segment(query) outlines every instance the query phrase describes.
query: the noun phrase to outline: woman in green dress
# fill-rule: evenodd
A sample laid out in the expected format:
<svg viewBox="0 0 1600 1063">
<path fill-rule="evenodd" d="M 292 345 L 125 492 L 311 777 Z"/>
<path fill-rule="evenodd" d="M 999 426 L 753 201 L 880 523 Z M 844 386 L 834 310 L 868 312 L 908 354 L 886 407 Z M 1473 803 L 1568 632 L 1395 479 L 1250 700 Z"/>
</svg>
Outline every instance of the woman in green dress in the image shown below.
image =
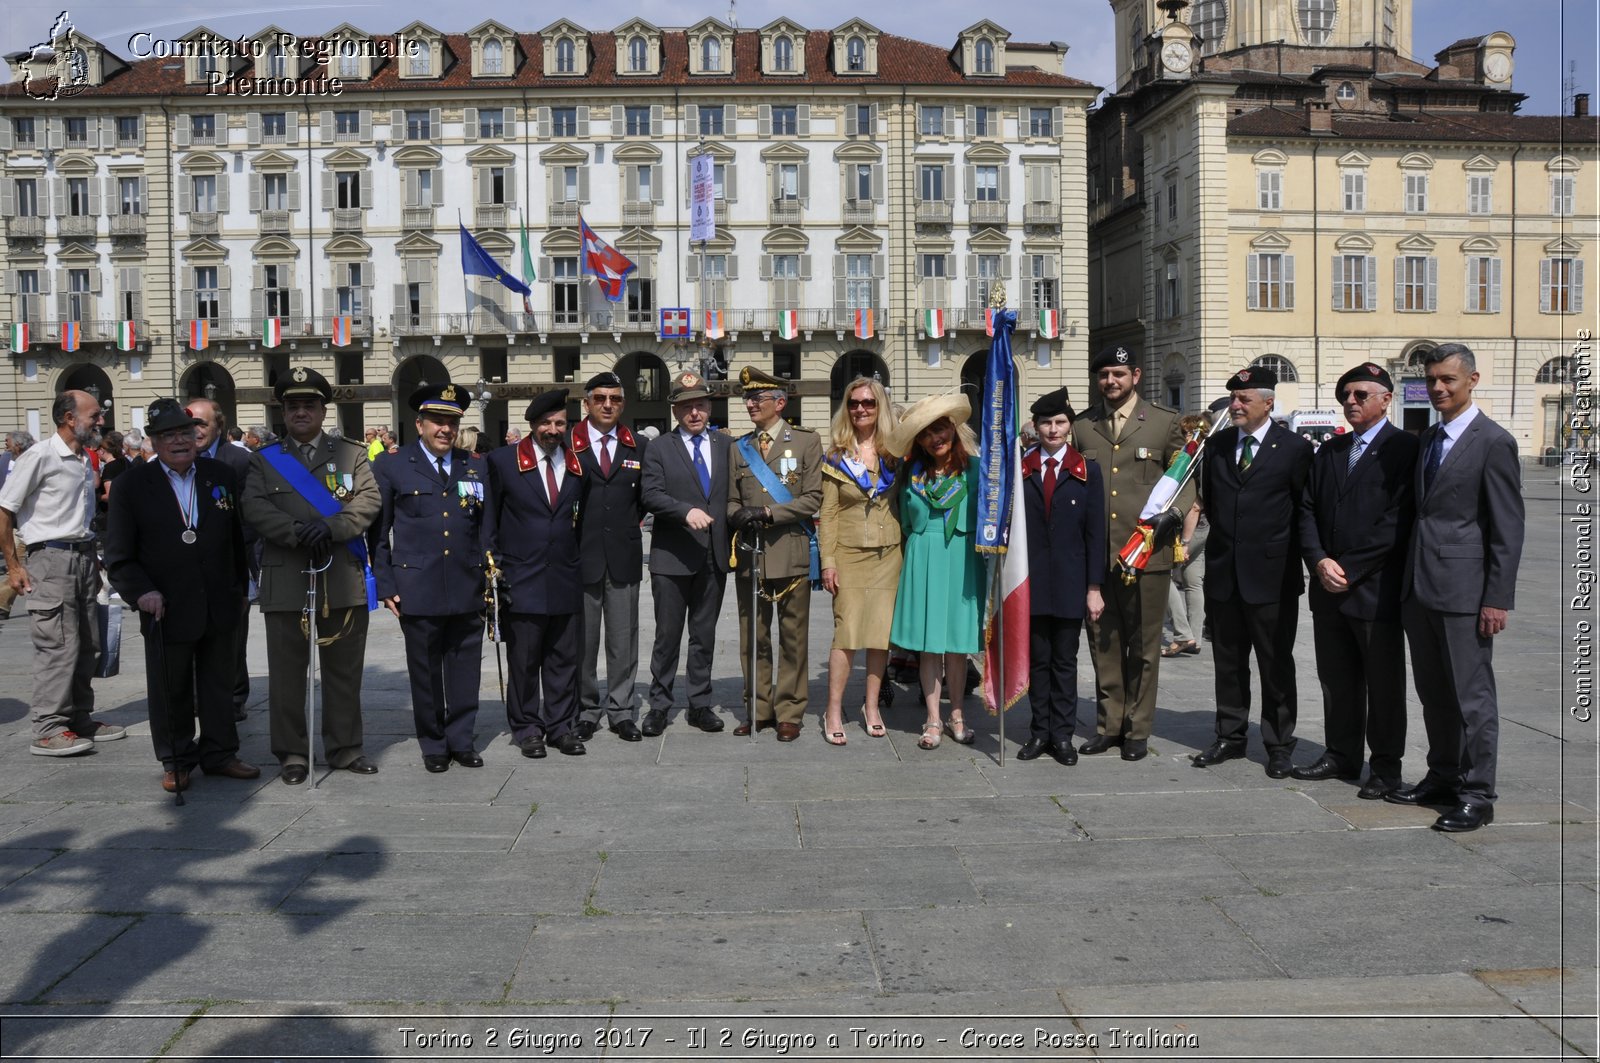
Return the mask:
<svg viewBox="0 0 1600 1063">
<path fill-rule="evenodd" d="M 905 458 L 901 504 L 901 524 L 904 535 L 903 558 L 890 639 L 897 646 L 920 653 L 920 676 L 927 717 L 918 746 L 930 750 L 938 746 L 944 733 L 960 744 L 972 744 L 976 734 L 965 725 L 962 711 L 968 655 L 980 651 L 980 604 L 983 564 L 973 545 L 976 522 L 977 440 L 966 423 L 971 411 L 967 400 L 957 394 L 923 399 L 906 410 L 893 437 L 893 450 Z M 950 693 L 952 709 L 948 723 L 940 715 L 941 679 Z"/>
</svg>

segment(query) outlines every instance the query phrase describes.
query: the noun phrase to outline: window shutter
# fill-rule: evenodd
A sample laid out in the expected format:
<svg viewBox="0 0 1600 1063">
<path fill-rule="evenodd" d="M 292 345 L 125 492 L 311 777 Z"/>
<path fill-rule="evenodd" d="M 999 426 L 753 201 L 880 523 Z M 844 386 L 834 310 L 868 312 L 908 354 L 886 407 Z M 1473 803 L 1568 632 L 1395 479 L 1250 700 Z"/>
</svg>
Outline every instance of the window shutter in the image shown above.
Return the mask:
<svg viewBox="0 0 1600 1063">
<path fill-rule="evenodd" d="M 626 132 L 626 115 L 624 105 L 616 104 L 611 107 L 612 137 L 623 137 Z"/>
<path fill-rule="evenodd" d="M 844 131 L 846 136 L 856 136 L 858 133 L 857 114 L 856 105 L 847 104 L 845 107 L 844 121 Z"/>
<path fill-rule="evenodd" d="M 810 132 L 810 108 L 809 104 L 799 104 L 797 107 L 797 132 L 799 136 L 808 136 Z"/>
<path fill-rule="evenodd" d="M 225 311 L 229 304 L 229 297 L 232 288 L 231 279 L 231 269 L 226 265 L 217 266 L 218 274 L 218 280 L 219 300 L 222 304 L 221 309 Z M 229 316 L 223 312 L 224 317 Z"/>
<path fill-rule="evenodd" d="M 700 278 L 700 264 L 698 255 L 690 255 L 685 261 L 683 272 L 683 277 L 685 281 L 697 282 Z"/>
<path fill-rule="evenodd" d="M 514 207 L 517 203 L 517 184 L 514 166 L 506 166 L 504 176 L 504 204 L 508 207 Z"/>
<path fill-rule="evenodd" d="M 462 137 L 464 141 L 471 142 L 477 140 L 478 130 L 478 109 L 474 107 L 464 107 L 463 112 L 463 130 Z"/>
<path fill-rule="evenodd" d="M 1292 254 L 1285 253 L 1282 257 L 1283 265 L 1283 275 L 1284 309 L 1291 311 L 1294 307 L 1294 258 Z"/>
<path fill-rule="evenodd" d="M 691 137 L 697 137 L 699 133 L 699 106 L 695 104 L 685 104 L 684 111 L 685 134 Z"/>
<path fill-rule="evenodd" d="M 432 206 L 442 206 L 444 202 L 444 170 L 435 168 L 432 172 Z M 420 204 L 426 206 L 430 204 Z"/>
<path fill-rule="evenodd" d="M 99 201 L 101 210 L 94 213 L 104 212 L 108 216 L 118 214 L 120 210 L 120 190 L 117 177 L 107 176 L 100 179 L 101 192 Z M 91 178 L 91 183 L 95 182 L 96 178 Z"/>
<path fill-rule="evenodd" d="M 1258 309 L 1259 262 L 1257 253 L 1249 253 L 1247 257 L 1247 309 Z"/>
<path fill-rule="evenodd" d="M 738 258 L 736 254 L 730 253 L 725 257 L 725 279 L 730 280 L 734 280 L 738 279 Z"/>
<path fill-rule="evenodd" d="M 662 179 L 662 167 L 657 163 L 650 166 L 652 202 L 656 204 L 664 204 L 664 183 Z"/>
<path fill-rule="evenodd" d="M 259 284 L 252 287 L 250 294 L 250 315 L 252 324 L 259 322 L 265 318 L 264 295 L 264 289 Z"/>
<path fill-rule="evenodd" d="M 812 256 L 809 254 L 801 254 L 799 257 L 800 280 L 812 280 Z"/>
<path fill-rule="evenodd" d="M 297 145 L 299 140 L 299 121 L 298 114 L 293 111 L 288 111 L 285 118 L 285 139 L 287 145 Z M 141 139 L 143 134 L 143 121 L 141 117 Z"/>
<path fill-rule="evenodd" d="M 257 112 L 249 112 L 246 117 L 247 142 L 248 146 L 259 146 L 262 142 L 262 128 L 261 115 Z"/>
<path fill-rule="evenodd" d="M 288 311 L 290 318 L 303 318 L 303 301 L 302 293 L 298 287 L 291 285 L 289 289 Z"/>
<path fill-rule="evenodd" d="M 1571 312 L 1575 314 L 1583 313 L 1584 289 L 1584 261 L 1580 259 L 1572 259 L 1572 280 L 1570 300 Z"/>
<path fill-rule="evenodd" d="M 0 150 L 11 150 L 13 147 L 13 131 L 10 119 L 0 120 Z"/>
<path fill-rule="evenodd" d="M 1394 261 L 1394 307 L 1397 311 L 1403 309 L 1405 305 L 1404 279 L 1404 266 L 1405 260 L 1403 256 L 1395 256 Z"/>
<path fill-rule="evenodd" d="M 1468 312 L 1479 311 L 1487 308 L 1478 305 L 1479 293 L 1475 281 L 1481 270 L 1486 276 L 1487 272 L 1487 260 L 1469 257 L 1465 261 L 1464 270 L 1465 308 Z"/>
<path fill-rule="evenodd" d="M 217 148 L 224 149 L 228 146 L 229 138 L 228 114 L 219 111 L 213 117 L 215 133 L 215 144 Z"/>
<path fill-rule="evenodd" d="M 770 137 L 772 125 L 771 112 L 771 104 L 760 104 L 758 111 L 758 136 L 764 138 Z"/>
<path fill-rule="evenodd" d="M 982 293 L 981 288 L 981 280 L 974 275 L 970 275 L 967 284 L 967 298 L 966 302 L 967 308 L 981 312 Z"/>
<path fill-rule="evenodd" d="M 299 172 L 293 172 L 288 175 L 287 189 L 288 193 L 288 209 L 292 212 L 301 210 L 301 181 Z"/>
<path fill-rule="evenodd" d="M 137 178 L 137 185 L 140 209 L 138 213 L 142 215 L 150 213 L 150 206 L 148 194 L 147 177 L 142 175 Z"/>
<path fill-rule="evenodd" d="M 772 278 L 772 256 L 767 254 L 762 254 L 759 258 L 759 268 L 758 273 L 760 281 L 770 281 Z"/>
<path fill-rule="evenodd" d="M 1009 165 L 1002 165 L 999 169 L 999 198 L 1001 203 L 1005 204 L 1009 204 L 1010 200 L 1010 169 Z"/>
<path fill-rule="evenodd" d="M 973 105 L 966 105 L 964 113 L 964 133 L 967 138 L 971 139 L 975 137 L 976 115 L 977 108 Z"/>
<path fill-rule="evenodd" d="M 942 108 L 942 135 L 947 138 L 952 136 L 954 132 L 954 119 L 955 109 L 953 105 L 947 105 Z"/>
<path fill-rule="evenodd" d="M 102 117 L 99 121 L 99 143 L 101 150 L 112 150 L 117 146 L 116 129 L 116 119 L 111 117 Z"/>
<path fill-rule="evenodd" d="M 180 310 L 180 317 L 184 322 L 195 318 L 195 293 L 193 289 L 185 289 L 180 292 L 179 304 Z"/>
<path fill-rule="evenodd" d="M 737 107 L 734 103 L 724 104 L 724 125 L 725 135 L 730 137 L 736 134 Z"/>
<path fill-rule="evenodd" d="M 538 276 L 542 277 L 548 282 L 553 280 L 551 260 L 548 256 L 541 256 L 538 260 L 538 265 L 537 270 Z"/>
<path fill-rule="evenodd" d="M 797 168 L 797 180 L 798 196 L 802 206 L 809 206 L 809 163 L 801 162 Z"/>
<path fill-rule="evenodd" d="M 1011 255 L 1000 255 L 1000 261 L 1001 277 L 1008 280 L 1012 278 L 1013 274 L 1013 267 Z"/>
<path fill-rule="evenodd" d="M 637 202 L 639 191 L 639 178 L 638 168 L 634 166 L 624 166 L 624 202 Z"/>
<path fill-rule="evenodd" d="M 320 124 L 319 139 L 322 144 L 329 144 L 333 142 L 335 126 L 333 112 L 324 110 L 320 115 Z"/>
<path fill-rule="evenodd" d="M 1064 124 L 1064 108 L 1057 106 L 1052 109 L 1052 122 L 1051 135 L 1054 137 L 1059 137 L 1063 134 Z"/>
<path fill-rule="evenodd" d="M 337 308 L 336 293 L 334 288 L 324 288 L 322 291 L 322 305 L 323 309 L 331 318 L 335 313 Z"/>
<path fill-rule="evenodd" d="M 403 283 L 395 283 L 393 287 L 394 307 L 394 314 L 403 319 L 409 314 L 409 308 L 407 296 L 407 285 Z"/>
<path fill-rule="evenodd" d="M 391 123 L 390 138 L 394 141 L 401 141 L 407 139 L 407 125 L 405 111 L 400 108 L 392 108 L 391 113 Z"/>
<path fill-rule="evenodd" d="M 15 197 L 15 180 L 10 178 L 2 178 L 0 182 L 0 217 L 14 217 L 16 212 Z M 6 123 L 0 122 L 0 126 Z"/>
<path fill-rule="evenodd" d="M 943 256 L 944 262 L 944 273 L 942 279 L 948 282 L 954 279 L 956 272 L 956 257 L 952 252 Z"/>
<path fill-rule="evenodd" d="M 593 135 L 593 131 L 591 126 L 590 109 L 587 105 L 580 105 L 576 107 L 579 135 Z"/>
<path fill-rule="evenodd" d="M 333 209 L 335 198 L 335 176 L 333 172 L 325 170 L 321 176 L 321 209 L 325 211 Z"/>
<path fill-rule="evenodd" d="M 263 192 L 262 175 L 258 173 L 251 173 L 248 178 L 248 208 L 250 212 L 257 213 L 262 210 Z"/>
<path fill-rule="evenodd" d="M 228 173 L 224 171 L 216 176 L 216 209 L 219 214 L 226 214 L 229 210 L 229 192 L 230 182 Z"/>
<path fill-rule="evenodd" d="M 430 135 L 429 139 L 433 142 L 439 142 L 442 138 L 442 108 L 435 107 L 429 109 Z"/>
<path fill-rule="evenodd" d="M 1540 260 L 1539 282 L 1540 286 L 1540 311 L 1548 314 L 1551 310 L 1551 261 L 1548 257 Z"/>
<path fill-rule="evenodd" d="M 1019 139 L 1027 139 L 1030 135 L 1029 112 L 1029 106 L 1023 105 L 1018 108 L 1018 135 Z"/>
<path fill-rule="evenodd" d="M 846 311 L 848 300 L 848 280 L 846 274 L 845 255 L 835 255 L 834 279 L 834 306 L 835 312 L 841 315 Z"/>
<path fill-rule="evenodd" d="M 373 138 L 372 126 L 373 114 L 372 109 L 361 109 L 358 114 L 358 138 L 364 142 L 370 142 Z M 400 139 L 391 133 L 391 139 Z M 402 112 L 402 131 L 404 117 Z"/>
<path fill-rule="evenodd" d="M 590 200 L 589 168 L 585 165 L 578 168 L 578 201 L 586 205 Z"/>
<path fill-rule="evenodd" d="M 650 107 L 650 133 L 653 138 L 659 138 L 663 135 L 664 109 L 662 105 L 657 104 Z"/>
<path fill-rule="evenodd" d="M 475 187 L 474 206 L 482 206 L 488 204 L 490 195 L 489 170 L 485 167 L 479 167 L 474 169 L 474 183 Z"/>
<path fill-rule="evenodd" d="M 542 106 L 537 109 L 537 134 L 539 138 L 546 139 L 550 138 L 551 118 L 551 108 L 547 106 Z"/>
<path fill-rule="evenodd" d="M 1437 287 L 1438 261 L 1436 257 L 1429 256 L 1426 261 L 1426 309 L 1431 312 L 1436 311 L 1437 307 Z"/>
<path fill-rule="evenodd" d="M 737 201 L 737 167 L 735 163 L 729 162 L 724 167 L 724 200 L 730 203 Z"/>
<path fill-rule="evenodd" d="M 967 164 L 963 166 L 964 174 L 964 200 L 969 203 L 974 202 L 977 196 L 976 165 Z"/>
<path fill-rule="evenodd" d="M 189 147 L 191 143 L 191 135 L 192 131 L 188 114 L 180 114 L 175 117 L 172 132 L 173 144 L 178 147 Z M 53 139 L 55 131 L 52 127 L 50 135 Z"/>
<path fill-rule="evenodd" d="M 1486 260 L 1489 271 L 1489 296 L 1490 304 L 1488 308 L 1492 313 L 1499 313 L 1501 309 L 1500 300 L 1501 276 L 1501 258 L 1496 257 Z"/>
<path fill-rule="evenodd" d="M 1365 285 L 1364 289 L 1365 305 L 1364 309 L 1368 311 L 1375 311 L 1377 307 L 1376 294 L 1377 287 L 1376 256 L 1365 256 Z"/>
<path fill-rule="evenodd" d="M 101 270 L 97 267 L 88 270 L 89 289 L 90 293 L 97 295 L 102 293 L 102 277 Z"/>
<path fill-rule="evenodd" d="M 189 214 L 193 212 L 193 179 L 187 175 L 182 175 L 177 179 L 178 193 L 178 211 L 183 214 Z"/>
<path fill-rule="evenodd" d="M 516 108 L 512 106 L 502 107 L 502 118 L 503 134 L 507 140 L 516 140 L 516 129 L 517 117 Z"/>
</svg>

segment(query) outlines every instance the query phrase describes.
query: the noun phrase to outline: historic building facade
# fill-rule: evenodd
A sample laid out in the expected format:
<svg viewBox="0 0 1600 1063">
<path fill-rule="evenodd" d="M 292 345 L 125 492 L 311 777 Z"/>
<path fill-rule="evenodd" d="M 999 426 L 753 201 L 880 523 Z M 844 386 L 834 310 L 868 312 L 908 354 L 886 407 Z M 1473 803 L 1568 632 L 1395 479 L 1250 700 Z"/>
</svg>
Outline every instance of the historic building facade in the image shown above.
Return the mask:
<svg viewBox="0 0 1600 1063">
<path fill-rule="evenodd" d="M 125 429 L 156 394 L 215 395 L 239 422 L 272 422 L 268 389 L 289 364 L 311 364 L 339 386 L 341 427 L 411 423 L 395 396 L 443 374 L 481 390 L 483 424 L 498 436 L 532 392 L 617 369 L 640 423 L 666 424 L 668 378 L 685 366 L 715 376 L 753 362 L 795 380 L 801 420 L 819 426 L 850 375 L 877 372 L 901 400 L 956 387 L 980 370 L 990 285 L 1003 280 L 1021 317 L 1015 345 L 1029 391 L 1083 381 L 1088 347 L 1086 117 L 1098 89 L 1063 73 L 1065 45 L 1028 45 L 982 20 L 945 47 L 884 34 L 860 18 L 824 31 L 785 18 L 753 31 L 711 20 L 667 30 L 638 19 L 598 32 L 565 18 L 534 33 L 490 20 L 462 34 L 416 23 L 386 35 L 344 24 L 315 39 L 272 28 L 232 41 L 201 27 L 168 42 L 137 34 L 121 52 L 59 26 L 49 48 L 11 55 L 14 82 L 0 96 L 0 212 L 5 260 L 0 318 L 12 326 L 0 425 L 35 423 L 61 388 L 93 387 Z M 582 269 L 579 219 L 635 262 L 622 302 L 606 302 Z M 462 275 L 459 221 L 512 276 L 536 275 L 527 302 L 492 279 Z M 690 243 L 690 159 L 713 159 L 715 233 Z"/>
<path fill-rule="evenodd" d="M 1204 0 L 1193 4 L 1111 0 L 1120 37 L 1117 88 L 1090 117 L 1090 345 L 1125 341 L 1141 349 L 1148 394 L 1186 409 L 1203 408 L 1238 367 L 1266 359 L 1283 378 L 1278 411 L 1337 407 L 1333 386 L 1342 371 L 1369 358 L 1388 366 L 1398 385 L 1393 417 L 1406 428 L 1421 428 L 1433 417 L 1421 384 L 1420 359 L 1431 346 L 1454 339 L 1474 347 L 1482 376 L 1477 401 L 1512 430 L 1526 455 L 1571 445 L 1569 359 L 1580 329 L 1596 325 L 1593 261 L 1599 245 L 1596 124 L 1579 96 L 1574 117 L 1523 116 L 1512 83 L 1515 41 L 1504 31 L 1460 40 L 1438 52 L 1432 65 L 1412 60 L 1410 0 Z"/>
</svg>

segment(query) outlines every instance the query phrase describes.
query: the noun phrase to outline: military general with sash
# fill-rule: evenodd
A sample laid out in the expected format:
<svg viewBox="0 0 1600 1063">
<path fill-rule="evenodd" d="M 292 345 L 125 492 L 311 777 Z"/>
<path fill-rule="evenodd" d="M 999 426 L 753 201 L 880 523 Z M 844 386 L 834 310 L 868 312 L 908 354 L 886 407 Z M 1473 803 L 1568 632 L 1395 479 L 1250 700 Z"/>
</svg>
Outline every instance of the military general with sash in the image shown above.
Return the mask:
<svg viewBox="0 0 1600 1063">
<path fill-rule="evenodd" d="M 740 374 L 746 409 L 755 427 L 733 447 L 727 510 L 731 529 L 744 541 L 760 536 L 762 551 L 756 630 L 756 660 L 754 720 L 745 720 L 733 733 L 748 735 L 753 722 L 756 731 L 775 727 L 779 742 L 797 739 L 807 704 L 810 585 L 821 578 L 814 520 L 822 501 L 822 446 L 817 433 L 790 424 L 782 417 L 788 401 L 785 381 L 746 366 Z M 736 552 L 741 654 L 746 683 L 750 684 L 751 588 L 750 554 Z M 775 610 L 777 614 L 779 649 L 775 676 L 770 630 Z"/>
<path fill-rule="evenodd" d="M 315 632 L 322 675 L 321 728 L 328 765 L 360 774 L 375 774 L 379 767 L 364 755 L 361 710 L 361 683 L 370 610 L 378 603 L 364 537 L 382 509 L 380 495 L 362 443 L 326 435 L 322 428 L 333 391 L 321 373 L 298 366 L 279 378 L 274 389 L 287 426 L 285 438 L 256 450 L 243 495 L 243 516 L 262 540 L 259 604 L 265 620 L 268 656 L 271 745 L 285 783 L 298 786 L 308 778 L 309 746 L 304 713 L 310 635 L 301 621 L 308 601 L 308 571 L 327 566 L 317 577 Z"/>
<path fill-rule="evenodd" d="M 468 395 L 464 389 L 448 383 L 424 386 L 410 396 L 409 403 L 416 412 L 417 441 L 391 454 L 381 454 L 373 467 L 382 502 L 374 550 L 374 572 L 380 599 L 398 617 L 405 644 L 415 726 L 425 770 L 442 774 L 453 762 L 469 769 L 483 766 L 474 738 L 481 674 L 485 556 L 479 537 L 486 501 L 487 473 L 481 460 L 454 445 Z"/>
</svg>

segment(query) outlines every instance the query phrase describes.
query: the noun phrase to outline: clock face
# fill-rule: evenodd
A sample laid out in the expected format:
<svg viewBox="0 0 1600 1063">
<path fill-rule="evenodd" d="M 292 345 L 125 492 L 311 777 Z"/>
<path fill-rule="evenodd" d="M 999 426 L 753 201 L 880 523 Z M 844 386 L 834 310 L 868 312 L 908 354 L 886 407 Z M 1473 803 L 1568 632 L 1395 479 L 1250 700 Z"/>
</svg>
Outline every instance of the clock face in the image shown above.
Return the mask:
<svg viewBox="0 0 1600 1063">
<path fill-rule="evenodd" d="M 1509 74 L 1509 60 L 1505 54 L 1497 52 L 1490 55 L 1485 62 L 1485 74 L 1490 81 L 1500 82 L 1506 80 Z"/>
<path fill-rule="evenodd" d="M 1180 72 L 1188 69 L 1192 56 L 1191 50 L 1188 45 L 1180 41 L 1171 41 L 1162 49 L 1161 56 L 1163 64 L 1169 71 Z"/>
</svg>

